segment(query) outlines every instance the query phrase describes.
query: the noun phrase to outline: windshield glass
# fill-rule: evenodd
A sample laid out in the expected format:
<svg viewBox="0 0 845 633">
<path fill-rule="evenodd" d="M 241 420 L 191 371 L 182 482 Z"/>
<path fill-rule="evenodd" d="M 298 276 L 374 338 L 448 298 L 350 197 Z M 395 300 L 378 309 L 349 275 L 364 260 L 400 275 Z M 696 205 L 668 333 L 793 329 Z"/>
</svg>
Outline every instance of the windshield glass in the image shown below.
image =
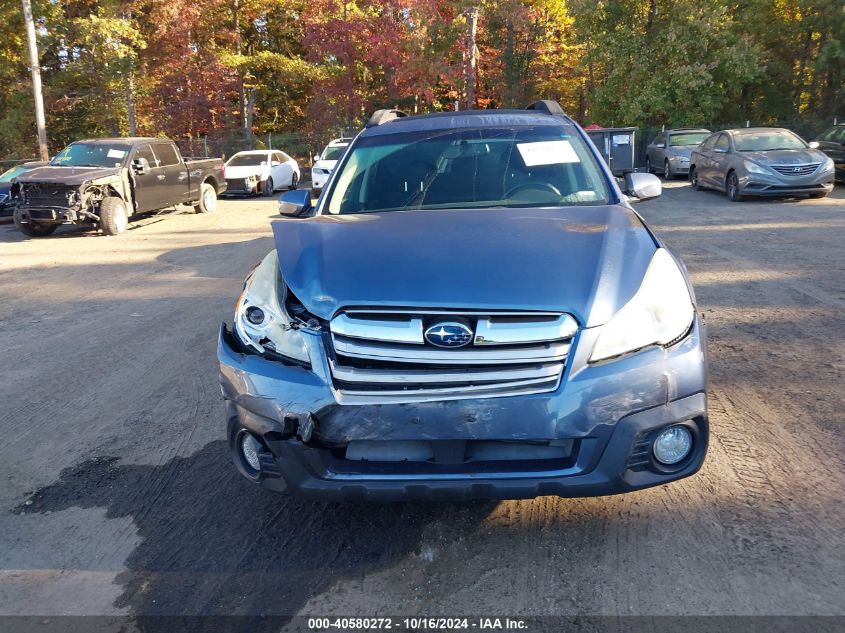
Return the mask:
<svg viewBox="0 0 845 633">
<path fill-rule="evenodd" d="M 226 164 L 233 167 L 246 166 L 260 166 L 267 163 L 268 158 L 266 154 L 238 154 L 229 159 L 229 160 Z"/>
<path fill-rule="evenodd" d="M 336 146 L 327 146 L 321 156 L 321 160 L 339 160 L 343 154 L 346 149 L 348 145 Z"/>
<path fill-rule="evenodd" d="M 9 182 L 14 178 L 22 174 L 27 169 L 20 165 L 11 168 L 0 175 L 0 182 L 4 183 Z"/>
<path fill-rule="evenodd" d="M 440 130 L 398 135 L 380 135 L 362 139 L 355 145 L 337 178 L 328 198 L 328 213 L 345 214 L 416 209 L 485 207 L 537 207 L 605 204 L 608 200 L 608 189 L 594 157 L 572 128 L 561 126 L 537 126 L 508 129 L 485 128 Z"/>
<path fill-rule="evenodd" d="M 121 167 L 131 147 L 125 144 L 95 143 L 74 143 L 68 146 L 52 159 L 51 165 L 58 166 L 99 167 Z"/>
<path fill-rule="evenodd" d="M 699 144 L 709 136 L 710 132 L 693 132 L 689 133 L 675 134 L 670 135 L 670 146 L 694 146 Z"/>
<path fill-rule="evenodd" d="M 734 143 L 737 150 L 742 152 L 775 150 L 782 149 L 805 149 L 807 146 L 800 138 L 790 132 L 784 130 L 762 131 L 734 133 Z"/>
</svg>

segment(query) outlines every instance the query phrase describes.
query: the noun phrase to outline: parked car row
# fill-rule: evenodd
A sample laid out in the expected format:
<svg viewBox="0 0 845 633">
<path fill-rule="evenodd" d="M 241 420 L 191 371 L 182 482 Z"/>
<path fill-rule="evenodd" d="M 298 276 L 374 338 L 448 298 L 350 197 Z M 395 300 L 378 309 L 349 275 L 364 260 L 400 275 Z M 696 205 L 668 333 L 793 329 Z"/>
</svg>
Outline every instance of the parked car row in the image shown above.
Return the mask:
<svg viewBox="0 0 845 633">
<path fill-rule="evenodd" d="M 730 200 L 738 201 L 747 196 L 782 196 L 804 195 L 814 198 L 826 197 L 833 189 L 835 180 L 845 181 L 845 125 L 841 124 L 832 127 L 819 136 L 819 140 L 808 143 L 787 129 L 763 127 L 730 129 L 714 133 L 702 128 L 681 128 L 661 132 L 648 147 L 646 153 L 646 171 L 652 172 L 658 169 L 666 179 L 687 173 L 693 189 L 709 188 L 724 192 Z"/>
</svg>

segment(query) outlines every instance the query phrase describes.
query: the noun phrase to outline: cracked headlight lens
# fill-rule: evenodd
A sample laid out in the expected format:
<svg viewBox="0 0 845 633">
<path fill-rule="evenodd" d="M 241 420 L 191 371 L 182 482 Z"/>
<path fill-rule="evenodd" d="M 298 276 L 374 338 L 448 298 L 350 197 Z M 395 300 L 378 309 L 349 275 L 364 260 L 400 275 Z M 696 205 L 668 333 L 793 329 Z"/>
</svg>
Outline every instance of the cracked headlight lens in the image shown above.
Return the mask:
<svg viewBox="0 0 845 633">
<path fill-rule="evenodd" d="M 633 297 L 602 327 L 591 356 L 591 362 L 607 359 L 654 345 L 669 345 L 684 336 L 691 326 L 694 316 L 694 308 L 684 276 L 673 257 L 664 248 L 659 248 L 655 252 L 639 288 Z"/>
<path fill-rule="evenodd" d="M 292 320 L 284 308 L 284 287 L 279 270 L 277 253 L 273 249 L 246 279 L 243 292 L 237 299 L 234 320 L 235 332 L 243 344 L 262 354 L 270 352 L 308 364 L 310 360 L 304 336 L 299 330 L 299 325 Z"/>
</svg>

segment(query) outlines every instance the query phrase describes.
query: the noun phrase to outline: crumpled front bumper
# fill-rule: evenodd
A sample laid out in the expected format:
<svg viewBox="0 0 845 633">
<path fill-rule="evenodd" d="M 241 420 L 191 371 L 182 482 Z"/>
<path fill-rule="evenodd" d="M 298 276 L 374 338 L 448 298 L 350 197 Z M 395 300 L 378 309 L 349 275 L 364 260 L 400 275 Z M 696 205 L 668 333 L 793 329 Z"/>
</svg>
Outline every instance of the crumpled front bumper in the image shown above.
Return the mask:
<svg viewBox="0 0 845 633">
<path fill-rule="evenodd" d="M 226 402 L 228 434 L 233 459 L 242 473 L 268 489 L 306 493 L 332 499 L 399 500 L 413 498 L 529 498 L 542 495 L 581 496 L 613 494 L 657 485 L 694 474 L 700 467 L 707 449 L 708 429 L 706 399 L 707 375 L 703 325 L 697 317 L 689 335 L 670 349 L 652 348 L 617 359 L 593 364 L 587 362 L 599 328 L 581 330 L 576 337 L 561 383 L 555 391 L 533 395 L 392 404 L 342 405 L 337 402 L 322 343 L 317 334 L 309 341 L 311 368 L 286 365 L 239 351 L 239 344 L 223 326 L 218 349 L 222 393 Z M 344 447 L 358 440 L 451 442 L 457 444 L 476 441 L 535 442 L 574 440 L 571 458 L 557 462 L 525 460 L 474 467 L 463 463 L 454 465 L 369 463 L 344 459 Z M 651 441 L 662 428 L 675 423 L 685 424 L 693 431 L 694 447 L 690 456 L 675 469 L 664 468 L 651 457 Z M 260 474 L 245 471 L 236 438 L 245 429 L 263 442 Z"/>
</svg>

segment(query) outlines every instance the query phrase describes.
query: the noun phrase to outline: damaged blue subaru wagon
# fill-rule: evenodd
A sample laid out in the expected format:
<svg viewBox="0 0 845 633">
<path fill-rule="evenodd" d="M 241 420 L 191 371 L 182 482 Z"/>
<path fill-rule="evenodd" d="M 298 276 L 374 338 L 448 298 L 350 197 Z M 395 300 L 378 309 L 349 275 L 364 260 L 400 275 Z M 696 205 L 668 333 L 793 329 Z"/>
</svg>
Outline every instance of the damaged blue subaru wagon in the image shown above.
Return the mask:
<svg viewBox="0 0 845 633">
<path fill-rule="evenodd" d="M 525 110 L 488 110 L 408 116 L 397 110 L 379 110 L 346 150 L 313 209 L 307 190 L 286 192 L 280 199 L 280 213 L 302 217 L 273 222 L 276 248 L 248 275 L 231 324 L 221 327 L 218 352 L 230 451 L 239 472 L 267 489 L 341 499 L 379 500 L 607 495 L 654 486 L 694 474 L 701 466 L 708 446 L 707 373 L 704 330 L 684 266 L 638 217 L 582 129 L 553 102 L 541 100 Z M 656 176 L 629 173 L 623 187 L 632 197 L 647 198 L 661 193 Z"/>
</svg>

